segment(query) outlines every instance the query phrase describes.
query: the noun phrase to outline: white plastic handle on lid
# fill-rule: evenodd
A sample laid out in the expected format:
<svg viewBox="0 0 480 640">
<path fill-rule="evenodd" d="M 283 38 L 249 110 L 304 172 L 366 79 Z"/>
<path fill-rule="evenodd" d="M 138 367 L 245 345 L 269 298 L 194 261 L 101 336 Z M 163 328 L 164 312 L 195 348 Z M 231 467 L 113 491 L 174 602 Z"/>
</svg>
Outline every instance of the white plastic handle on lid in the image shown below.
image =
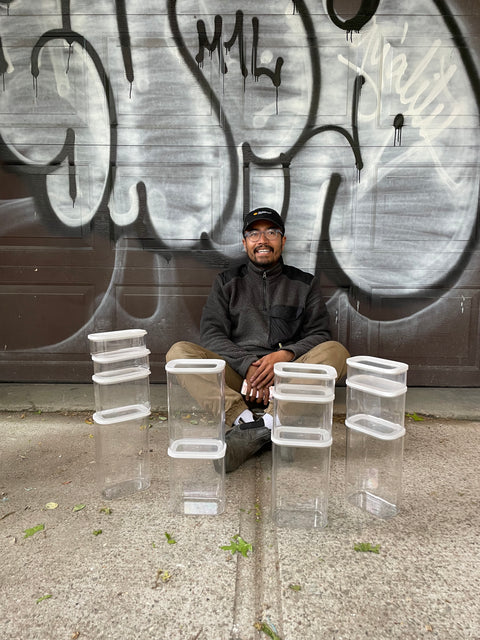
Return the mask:
<svg viewBox="0 0 480 640">
<path fill-rule="evenodd" d="M 389 398 L 396 397 L 407 393 L 407 386 L 402 383 L 384 378 L 370 375 L 356 375 L 350 378 L 347 378 L 346 383 L 347 387 L 382 397 Z"/>
<path fill-rule="evenodd" d="M 385 440 L 395 440 L 405 435 L 405 429 L 402 425 L 394 423 L 378 417 L 365 414 L 357 414 L 346 419 L 345 424 L 354 431 L 360 432 L 378 439 Z"/>
<path fill-rule="evenodd" d="M 125 330 L 121 330 L 106 332 L 89 334 L 88 339 L 93 342 L 107 341 L 120 340 L 134 338 L 138 338 L 142 337 L 146 335 L 147 331 L 143 329 L 129 329 Z"/>
<path fill-rule="evenodd" d="M 150 416 L 150 410 L 143 405 L 137 405 L 131 405 L 119 407 L 98 412 L 93 413 L 94 422 L 99 425 L 110 425 L 135 420 L 142 420 Z"/>
<path fill-rule="evenodd" d="M 224 458 L 226 450 L 226 445 L 224 441 L 205 438 L 206 439 L 193 439 L 185 438 L 179 440 L 173 441 L 168 448 L 167 452 L 169 457 L 187 459 L 207 459 L 211 460 Z"/>
<path fill-rule="evenodd" d="M 150 369 L 142 367 L 130 367 L 132 368 L 119 369 L 114 371 L 98 373 L 92 376 L 92 381 L 100 385 L 107 385 L 123 383 L 145 378 L 150 375 Z"/>
<path fill-rule="evenodd" d="M 347 359 L 347 365 L 351 365 L 363 370 L 386 375 L 397 375 L 406 372 L 408 369 L 408 364 L 376 357 L 372 356 L 354 356 Z"/>
<path fill-rule="evenodd" d="M 333 402 L 335 396 L 332 390 L 328 388 L 311 385 L 296 385 L 285 384 L 274 387 L 271 391 L 271 396 L 280 401 L 299 402 L 325 404 Z"/>
<path fill-rule="evenodd" d="M 315 448 L 326 448 L 331 446 L 333 441 L 332 437 L 325 439 L 320 440 L 306 439 L 297 439 L 283 438 L 275 436 L 272 431 L 271 440 L 274 444 L 282 446 L 298 447 Z"/>
<path fill-rule="evenodd" d="M 327 380 L 336 379 L 337 375 L 337 371 L 334 367 L 327 365 L 312 364 L 304 363 L 281 362 L 274 364 L 274 374 L 280 376 L 288 375 L 288 377 L 297 378 L 309 378 Z"/>
<path fill-rule="evenodd" d="M 150 350 L 143 346 L 138 347 L 131 347 L 108 352 L 104 352 L 91 355 L 93 361 L 100 364 L 106 364 L 137 359 L 144 358 L 150 355 Z"/>
<path fill-rule="evenodd" d="M 167 373 L 182 374 L 194 374 L 219 373 L 225 369 L 225 361 L 218 359 L 175 359 L 177 360 L 172 360 L 166 363 L 165 368 Z"/>
</svg>

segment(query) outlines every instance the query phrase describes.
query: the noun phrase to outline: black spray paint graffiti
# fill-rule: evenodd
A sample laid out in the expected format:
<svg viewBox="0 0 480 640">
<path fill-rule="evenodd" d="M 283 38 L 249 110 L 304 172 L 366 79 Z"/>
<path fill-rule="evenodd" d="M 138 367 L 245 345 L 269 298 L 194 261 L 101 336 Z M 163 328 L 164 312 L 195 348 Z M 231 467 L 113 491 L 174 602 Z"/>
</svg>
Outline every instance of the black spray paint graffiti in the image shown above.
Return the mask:
<svg viewBox="0 0 480 640">
<path fill-rule="evenodd" d="M 400 113 L 395 116 L 394 120 L 393 125 L 395 129 L 394 138 L 394 146 L 398 145 L 401 146 L 402 134 L 402 129 L 404 125 L 404 116 Z"/>
<path fill-rule="evenodd" d="M 320 97 L 323 89 L 320 71 L 320 48 L 315 27 L 306 2 L 294 0 L 294 11 L 299 17 L 307 37 L 312 89 L 304 125 L 295 140 L 281 152 L 271 157 L 259 156 L 248 140 L 241 143 L 242 156 L 243 200 L 242 208 L 245 213 L 250 207 L 250 175 L 253 167 L 280 167 L 284 186 L 281 213 L 285 220 L 291 209 L 291 180 L 292 164 L 310 141 L 326 134 L 334 133 L 345 141 L 353 156 L 352 162 L 359 173 L 364 168 L 358 119 L 361 91 L 365 79 L 360 73 L 354 80 L 351 89 L 351 111 L 349 127 L 333 124 L 321 124 L 317 122 Z M 237 194 L 241 190 L 236 178 L 239 174 L 238 145 L 232 125 L 204 74 L 204 51 L 218 55 L 218 72 L 224 77 L 228 71 L 226 56 L 236 45 L 239 53 L 239 64 L 244 86 L 249 74 L 245 46 L 245 23 L 243 11 L 237 9 L 234 27 L 229 38 L 224 40 L 222 35 L 223 21 L 221 15 L 216 15 L 211 29 L 212 37 L 207 36 L 207 22 L 197 19 L 198 51 L 193 55 L 184 40 L 178 18 L 176 0 L 168 0 L 167 7 L 171 36 L 185 65 L 204 94 L 209 97 L 215 117 L 220 122 L 228 153 L 229 168 L 232 179 L 227 191 L 222 213 L 216 224 L 217 228 L 224 227 L 233 216 Z M 31 66 L 35 93 L 42 78 L 38 61 L 42 48 L 54 41 L 66 41 L 71 50 L 73 44 L 79 45 L 92 61 L 102 85 L 108 107 L 110 127 L 109 142 L 110 152 L 108 174 L 102 197 L 97 207 L 97 213 L 107 213 L 115 179 L 117 144 L 117 112 L 111 84 L 99 54 L 87 38 L 72 29 L 70 0 L 62 0 L 61 28 L 47 31 L 39 38 L 32 51 Z M 59 153 L 46 165 L 30 163 L 22 168 L 25 173 L 43 177 L 35 185 L 39 209 L 52 224 L 59 224 L 51 204 L 46 183 L 47 176 L 55 172 L 62 162 L 68 161 L 69 192 L 73 207 L 77 197 L 76 138 L 74 128 L 67 128 L 63 145 Z M 271 68 L 257 64 L 261 33 L 261 24 L 258 17 L 253 17 L 250 73 L 255 82 L 262 76 L 270 80 L 276 92 L 276 106 L 278 114 L 278 91 L 282 83 L 284 56 L 278 56 Z M 323 247 L 330 247 L 330 266 L 334 267 L 337 283 L 348 287 L 352 283 L 336 259 L 329 243 L 328 222 L 335 205 L 341 181 L 340 175 L 333 171 L 325 202 L 321 241 Z M 115 0 L 116 20 L 125 76 L 130 86 L 130 97 L 135 79 L 132 46 L 125 0 Z M 355 16 L 343 21 L 336 13 L 334 0 L 327 0 L 328 19 L 351 38 L 352 32 L 358 32 L 374 18 L 380 1 L 364 0 Z M 442 0 L 435 1 L 457 46 L 470 79 L 478 106 L 479 88 L 478 77 L 470 55 L 453 17 Z M 138 198 L 138 216 L 133 228 L 144 225 L 153 237 L 147 187 L 143 181 L 138 181 L 136 187 Z M 463 253 L 441 280 L 444 285 L 455 279 L 466 261 L 475 241 L 474 230 Z M 216 227 L 192 245 L 192 249 L 216 249 L 209 239 L 215 236 Z M 395 132 L 394 146 L 401 146 L 401 132 L 406 119 L 399 113 L 394 122 Z M 10 152 L 7 144 L 2 141 L 3 160 L 18 166 L 18 161 Z M 8 65 L 1 47 L 0 52 L 0 72 L 5 75 Z M 144 242 L 150 249 L 163 248 L 162 237 L 156 242 Z M 328 264 L 328 255 L 323 251 L 321 263 L 322 267 Z"/>
</svg>

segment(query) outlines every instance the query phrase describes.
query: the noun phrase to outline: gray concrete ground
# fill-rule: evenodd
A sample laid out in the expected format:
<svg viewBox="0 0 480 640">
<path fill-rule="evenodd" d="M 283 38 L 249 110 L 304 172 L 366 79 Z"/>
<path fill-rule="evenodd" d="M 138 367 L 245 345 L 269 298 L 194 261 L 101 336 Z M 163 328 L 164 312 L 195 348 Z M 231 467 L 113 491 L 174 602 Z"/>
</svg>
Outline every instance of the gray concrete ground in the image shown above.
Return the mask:
<svg viewBox="0 0 480 640">
<path fill-rule="evenodd" d="M 164 386 L 152 385 L 153 410 L 151 418 L 152 481 L 150 489 L 107 503 L 95 487 L 95 447 L 91 419 L 93 399 L 91 385 L 0 385 L 0 547 L 0 639 L 5 640 L 118 640 L 256 640 L 279 637 L 283 640 L 337 640 L 441 638 L 445 640 L 480 639 L 480 558 L 478 536 L 480 521 L 480 483 L 477 458 L 480 447 L 480 389 L 408 390 L 403 477 L 403 498 L 398 515 L 384 522 L 344 503 L 345 439 L 342 390 L 338 390 L 333 431 L 328 526 L 321 530 L 279 529 L 271 521 L 271 452 L 263 453 L 226 478 L 227 509 L 221 516 L 180 516 L 169 512 L 166 410 Z M 236 533 L 253 546 L 247 557 L 222 550 Z M 379 545 L 379 553 L 355 551 L 356 543 Z M 27 537 L 27 531 L 39 525 L 45 528 Z M 169 545 L 166 532 L 176 541 Z"/>
</svg>

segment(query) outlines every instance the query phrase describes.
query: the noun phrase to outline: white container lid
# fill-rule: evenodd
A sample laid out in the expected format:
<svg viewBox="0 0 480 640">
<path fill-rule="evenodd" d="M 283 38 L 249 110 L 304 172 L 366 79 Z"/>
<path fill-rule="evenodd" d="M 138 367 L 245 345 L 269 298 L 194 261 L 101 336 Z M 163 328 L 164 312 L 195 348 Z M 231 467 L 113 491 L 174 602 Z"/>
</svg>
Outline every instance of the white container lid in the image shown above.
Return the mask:
<svg viewBox="0 0 480 640">
<path fill-rule="evenodd" d="M 142 346 L 140 347 L 131 347 L 108 352 L 104 352 L 91 355 L 92 360 L 97 363 L 106 364 L 146 357 L 150 355 L 150 350 Z"/>
<path fill-rule="evenodd" d="M 274 444 L 282 446 L 302 447 L 317 448 L 326 448 L 332 445 L 333 440 L 330 434 L 328 438 L 312 440 L 308 438 L 283 438 L 276 435 L 275 436 L 272 430 L 271 440 Z M 308 432 L 301 430 L 298 435 L 303 434 L 308 435 Z M 326 430 L 322 430 L 327 434 L 329 433 Z M 291 433 L 292 428 L 288 428 Z M 277 433 L 281 428 L 276 430 Z"/>
<path fill-rule="evenodd" d="M 371 375 L 365 375 L 359 374 L 346 379 L 346 385 L 348 387 L 386 398 L 389 397 L 396 397 L 406 393 L 407 387 L 405 384 L 392 380 Z"/>
<path fill-rule="evenodd" d="M 165 368 L 168 373 L 180 374 L 197 373 L 203 374 L 208 373 L 219 373 L 225 369 L 225 361 L 218 359 L 175 359 L 166 363 Z"/>
<path fill-rule="evenodd" d="M 345 424 L 350 428 L 356 431 L 364 433 L 378 439 L 387 440 L 395 440 L 405 435 L 405 428 L 401 425 L 373 416 L 365 414 L 357 414 L 346 419 Z"/>
<path fill-rule="evenodd" d="M 144 419 L 150 415 L 150 410 L 144 405 L 130 405 L 93 413 L 93 418 L 95 423 L 101 425 L 110 425 L 115 423 Z"/>
<path fill-rule="evenodd" d="M 121 330 L 105 332 L 89 334 L 88 339 L 93 342 L 108 341 L 118 340 L 143 337 L 148 331 L 141 329 L 128 329 L 126 330 Z"/>
<path fill-rule="evenodd" d="M 173 441 L 168 448 L 168 455 L 173 458 L 192 459 L 219 459 L 225 457 L 226 445 L 224 441 L 218 439 L 208 438 L 184 438 Z"/>
<path fill-rule="evenodd" d="M 274 363 L 274 375 L 287 376 L 294 378 L 306 378 L 306 377 L 319 380 L 335 380 L 337 376 L 337 372 L 335 368 L 328 365 L 288 362 Z"/>
<path fill-rule="evenodd" d="M 371 356 L 355 356 L 347 358 L 347 365 L 351 365 L 369 372 L 386 375 L 396 375 L 404 373 L 408 370 L 408 364 L 403 363 Z"/>
<path fill-rule="evenodd" d="M 150 375 L 150 369 L 143 367 L 128 367 L 117 370 L 97 373 L 92 376 L 92 381 L 100 385 L 107 385 L 123 383 L 145 378 Z"/>
<path fill-rule="evenodd" d="M 271 396 L 277 400 L 295 402 L 304 402 L 325 404 L 333 401 L 335 396 L 332 390 L 324 386 L 312 385 L 303 385 L 284 383 L 286 384 L 278 384 L 271 390 Z"/>
</svg>

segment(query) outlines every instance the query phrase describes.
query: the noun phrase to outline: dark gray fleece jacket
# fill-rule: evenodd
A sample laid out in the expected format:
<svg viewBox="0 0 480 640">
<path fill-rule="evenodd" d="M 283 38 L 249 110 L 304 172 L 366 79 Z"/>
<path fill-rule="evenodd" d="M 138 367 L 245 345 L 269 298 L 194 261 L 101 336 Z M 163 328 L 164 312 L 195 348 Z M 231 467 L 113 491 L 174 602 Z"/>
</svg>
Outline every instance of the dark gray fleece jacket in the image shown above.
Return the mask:
<svg viewBox="0 0 480 640">
<path fill-rule="evenodd" d="M 269 269 L 259 268 L 251 262 L 232 268 L 217 275 L 202 313 L 200 329 L 200 341 L 202 346 L 213 351 L 226 360 L 229 365 L 244 378 L 251 363 L 268 353 L 284 348 L 292 352 L 296 359 L 318 344 L 330 340 L 329 317 L 317 278 L 297 268 L 285 264 L 281 261 Z"/>
</svg>

